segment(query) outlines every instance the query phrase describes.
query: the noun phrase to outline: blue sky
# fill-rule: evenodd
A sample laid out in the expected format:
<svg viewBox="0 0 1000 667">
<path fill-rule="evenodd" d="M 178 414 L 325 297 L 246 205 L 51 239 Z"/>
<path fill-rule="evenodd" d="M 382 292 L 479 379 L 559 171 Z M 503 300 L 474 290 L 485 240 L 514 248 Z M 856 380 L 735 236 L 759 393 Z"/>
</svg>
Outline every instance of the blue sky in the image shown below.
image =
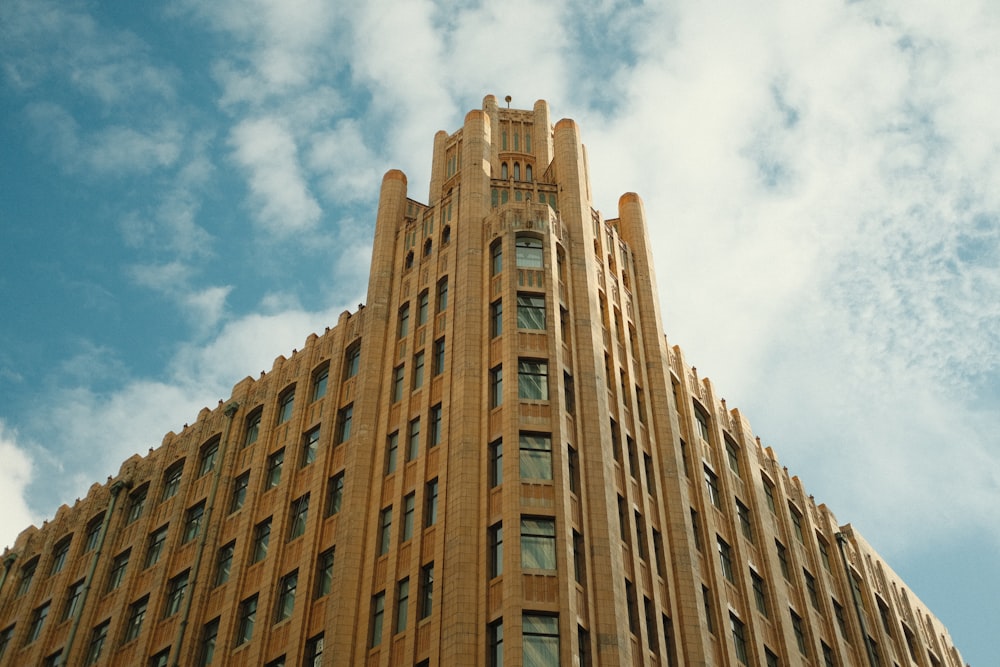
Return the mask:
<svg viewBox="0 0 1000 667">
<path fill-rule="evenodd" d="M 0 5 L 0 451 L 0 545 L 115 472 L 126 456 L 144 452 L 253 375 L 363 301 L 378 184 L 389 167 L 407 172 L 412 197 L 425 200 L 433 133 L 454 130 L 488 92 L 525 109 L 544 97 L 556 118 L 575 117 L 587 142 L 596 205 L 613 218 L 619 194 L 636 190 L 646 202 L 667 335 L 753 426 L 811 493 L 861 530 L 950 629 L 967 662 L 985 666 L 994 660 L 1000 586 L 1000 222 L 1000 8 L 989 0 L 954 3 L 782 1 L 756 7 L 732 0 L 710 3 L 387 1 L 344 3 L 303 0 L 131 3 L 7 0 Z"/>
</svg>

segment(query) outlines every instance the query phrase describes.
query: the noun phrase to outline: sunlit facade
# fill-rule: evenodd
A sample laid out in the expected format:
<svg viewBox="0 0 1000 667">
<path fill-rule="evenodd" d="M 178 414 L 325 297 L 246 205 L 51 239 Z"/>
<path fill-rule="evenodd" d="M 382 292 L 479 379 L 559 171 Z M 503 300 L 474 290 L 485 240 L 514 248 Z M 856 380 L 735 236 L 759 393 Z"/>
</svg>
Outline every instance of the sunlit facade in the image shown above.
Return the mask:
<svg viewBox="0 0 1000 667">
<path fill-rule="evenodd" d="M 963 666 L 946 630 L 860 536 L 812 499 L 753 435 L 742 413 L 728 407 L 664 337 L 643 204 L 635 193 L 621 196 L 615 217 L 606 219 L 593 207 L 584 148 L 574 121 L 551 122 L 545 101 L 528 110 L 504 108 L 490 95 L 457 132 L 436 134 L 428 200 L 412 199 L 401 171 L 385 174 L 378 207 L 367 302 L 257 378 L 241 380 L 230 396 L 145 456 L 127 459 L 116 476 L 42 526 L 25 530 L 4 557 L 0 597 L 0 665 L 357 665 L 375 666 L 806 665 Z"/>
</svg>

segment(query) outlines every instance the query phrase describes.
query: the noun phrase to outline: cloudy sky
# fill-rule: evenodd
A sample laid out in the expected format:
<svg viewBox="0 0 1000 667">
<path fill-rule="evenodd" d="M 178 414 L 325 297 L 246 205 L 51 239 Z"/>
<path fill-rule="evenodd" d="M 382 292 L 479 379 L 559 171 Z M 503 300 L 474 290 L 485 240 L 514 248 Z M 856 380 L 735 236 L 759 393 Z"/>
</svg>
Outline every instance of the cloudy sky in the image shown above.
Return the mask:
<svg viewBox="0 0 1000 667">
<path fill-rule="evenodd" d="M 172 0 L 156 3 L 3 0 L 0 17 L 0 547 L 116 471 L 123 458 L 149 448 L 228 394 L 235 381 L 264 369 L 363 300 L 379 179 L 389 167 L 407 172 L 413 198 L 425 200 L 434 131 L 454 131 L 489 92 L 523 109 L 547 98 L 554 119 L 575 117 L 587 142 L 597 207 L 613 218 L 620 193 L 638 191 L 646 203 L 668 336 L 753 426 L 811 493 L 861 530 L 950 629 L 966 660 L 983 666 L 995 660 L 1000 584 L 1000 119 L 1000 6 L 992 0 L 929 1 L 617 2 L 425 0 L 334 3 L 317 0 Z"/>
</svg>

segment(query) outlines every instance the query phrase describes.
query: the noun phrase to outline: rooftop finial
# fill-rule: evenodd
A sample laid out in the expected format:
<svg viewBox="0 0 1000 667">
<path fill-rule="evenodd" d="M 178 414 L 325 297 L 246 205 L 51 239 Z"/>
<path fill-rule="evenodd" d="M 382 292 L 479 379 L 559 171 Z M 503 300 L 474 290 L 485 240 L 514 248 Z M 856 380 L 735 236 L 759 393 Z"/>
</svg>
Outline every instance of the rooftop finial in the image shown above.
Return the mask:
<svg viewBox="0 0 1000 667">
<path fill-rule="evenodd" d="M 508 95 L 504 97 L 507 104 L 507 108 L 509 109 L 510 108 L 510 104 L 512 100 L 512 96 Z"/>
</svg>

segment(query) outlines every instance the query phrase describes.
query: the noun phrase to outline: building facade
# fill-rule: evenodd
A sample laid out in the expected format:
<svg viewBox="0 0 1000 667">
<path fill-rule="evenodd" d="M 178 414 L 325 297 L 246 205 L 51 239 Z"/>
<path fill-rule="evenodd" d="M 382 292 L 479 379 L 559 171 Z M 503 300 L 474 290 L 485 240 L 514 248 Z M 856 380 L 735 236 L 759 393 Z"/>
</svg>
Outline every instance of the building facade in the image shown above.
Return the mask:
<svg viewBox="0 0 1000 667">
<path fill-rule="evenodd" d="M 27 528 L 4 557 L 0 583 L 0 665 L 356 665 L 375 666 L 854 665 L 961 667 L 962 661 L 945 628 L 857 533 L 815 502 L 753 435 L 744 416 L 728 406 L 664 338 L 642 201 L 634 193 L 621 196 L 616 218 L 604 219 L 592 204 L 585 152 L 573 120 L 551 123 L 545 101 L 528 110 L 503 108 L 490 95 L 455 134 L 437 133 L 427 203 L 410 198 L 406 176 L 395 170 L 384 175 L 377 214 L 367 302 L 259 377 L 239 381 L 230 397 L 143 457 L 127 459 L 116 476 L 42 526 Z"/>
</svg>

